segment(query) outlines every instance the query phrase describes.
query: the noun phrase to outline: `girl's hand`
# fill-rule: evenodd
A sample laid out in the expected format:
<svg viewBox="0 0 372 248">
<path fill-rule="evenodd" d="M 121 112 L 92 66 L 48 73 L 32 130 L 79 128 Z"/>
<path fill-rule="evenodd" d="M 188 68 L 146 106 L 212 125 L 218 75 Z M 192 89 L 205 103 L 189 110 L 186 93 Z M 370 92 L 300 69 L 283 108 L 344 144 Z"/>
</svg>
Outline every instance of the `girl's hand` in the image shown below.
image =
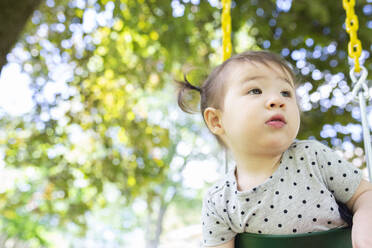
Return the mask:
<svg viewBox="0 0 372 248">
<path fill-rule="evenodd" d="M 368 248 L 372 247 L 372 237 L 371 233 L 372 227 L 372 214 L 368 215 L 370 216 L 364 216 L 360 217 L 365 220 L 354 222 L 352 230 L 352 242 L 353 248 Z"/>
<path fill-rule="evenodd" d="M 372 184 L 367 181 L 364 180 L 363 179 L 358 188 L 353 196 L 347 203 L 348 207 L 351 209 L 354 214 L 353 217 L 352 242 L 353 248 L 368 248 L 372 247 L 372 237 L 371 233 L 372 227 Z"/>
<path fill-rule="evenodd" d="M 234 248 L 234 244 L 235 238 L 231 239 L 233 240 L 228 241 L 228 242 L 218 246 L 208 247 L 211 248 Z"/>
</svg>

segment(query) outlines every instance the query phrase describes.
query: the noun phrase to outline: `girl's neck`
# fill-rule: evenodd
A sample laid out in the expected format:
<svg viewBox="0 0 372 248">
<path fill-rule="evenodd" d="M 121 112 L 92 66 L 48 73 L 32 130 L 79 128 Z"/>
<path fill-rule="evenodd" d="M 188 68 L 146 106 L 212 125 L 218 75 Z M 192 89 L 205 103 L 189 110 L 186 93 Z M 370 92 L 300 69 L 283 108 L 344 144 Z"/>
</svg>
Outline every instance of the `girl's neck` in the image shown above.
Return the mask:
<svg viewBox="0 0 372 248">
<path fill-rule="evenodd" d="M 236 166 L 236 170 L 235 174 L 239 190 L 246 190 L 255 187 L 263 182 L 275 172 L 279 165 L 281 160 L 282 154 L 280 154 L 273 156 L 258 156 L 250 157 L 246 156 L 242 158 L 242 157 L 235 157 Z"/>
<path fill-rule="evenodd" d="M 272 155 L 269 156 L 267 155 L 259 156 L 234 156 L 234 157 L 237 167 L 238 172 L 240 172 L 244 174 L 251 174 L 252 176 L 256 175 L 265 174 L 275 171 L 275 170 L 281 159 L 282 155 L 282 153 L 278 154 Z"/>
</svg>

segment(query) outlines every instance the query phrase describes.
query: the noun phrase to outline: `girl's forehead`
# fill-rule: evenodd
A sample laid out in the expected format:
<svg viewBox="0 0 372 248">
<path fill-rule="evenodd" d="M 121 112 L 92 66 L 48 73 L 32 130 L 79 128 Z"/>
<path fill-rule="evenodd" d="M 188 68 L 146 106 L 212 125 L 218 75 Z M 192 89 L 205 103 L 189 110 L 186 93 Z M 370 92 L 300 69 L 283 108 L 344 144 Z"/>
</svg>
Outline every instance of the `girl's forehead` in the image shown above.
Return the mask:
<svg viewBox="0 0 372 248">
<path fill-rule="evenodd" d="M 277 63 L 269 61 L 262 62 L 254 61 L 246 61 L 242 62 L 235 62 L 231 63 L 228 67 L 227 76 L 229 81 L 232 81 L 238 83 L 248 77 L 262 76 L 266 76 L 273 73 L 280 77 L 288 80 L 294 87 L 294 80 L 290 72 L 281 65 Z"/>
</svg>

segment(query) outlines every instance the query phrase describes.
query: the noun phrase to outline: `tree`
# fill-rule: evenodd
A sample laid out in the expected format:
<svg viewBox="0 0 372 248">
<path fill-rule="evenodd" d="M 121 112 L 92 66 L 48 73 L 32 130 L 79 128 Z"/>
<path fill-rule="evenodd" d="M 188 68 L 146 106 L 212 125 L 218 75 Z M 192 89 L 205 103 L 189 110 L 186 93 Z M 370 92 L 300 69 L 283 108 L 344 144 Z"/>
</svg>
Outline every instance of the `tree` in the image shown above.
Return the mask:
<svg viewBox="0 0 372 248">
<path fill-rule="evenodd" d="M 32 14 L 34 10 L 38 7 L 42 0 L 28 0 L 20 2 L 9 1 L 2 1 L 0 4 L 0 24 L 0 37 L 2 37 L 0 41 L 0 72 L 6 61 L 6 56 L 9 52 L 18 39 L 20 34 L 24 27 L 27 21 Z"/>
<path fill-rule="evenodd" d="M 32 112 L 20 117 L 4 116 L 1 120 L 2 133 L 1 140 L 7 165 L 25 173 L 33 170 L 35 175 L 23 182 L 29 185 L 24 193 L 20 188 L 0 194 L 0 211 L 8 228 L 7 233 L 25 239 L 36 236 L 39 243 L 47 244 L 46 234 L 53 228 L 73 222 L 85 230 L 84 214 L 95 206 L 103 207 L 107 204 L 103 190 L 105 183 L 114 184 L 120 191 L 126 205 L 130 205 L 138 197 L 146 198 L 150 207 L 155 196 L 159 205 L 160 215 L 164 209 L 164 192 L 173 187 L 180 187 L 168 180 L 169 166 L 179 140 L 172 138 L 168 127 L 154 123 L 149 116 L 155 109 L 150 108 L 142 100 L 144 96 L 153 95 L 172 83 L 174 77 L 181 77 L 182 69 L 189 66 L 200 68 L 200 73 L 191 81 L 196 84 L 200 83 L 211 67 L 221 62 L 220 4 L 214 5 L 214 1 L 158 1 L 150 0 L 134 1 L 122 0 L 113 2 L 102 0 L 95 2 L 65 1 L 46 1 L 33 15 L 16 47 L 24 56 L 9 55 L 9 61 L 19 63 L 32 78 L 32 89 L 35 106 Z M 296 67 L 301 76 L 302 105 L 304 110 L 299 138 L 315 137 L 328 140 L 333 146 L 349 141 L 356 146 L 362 143 L 359 132 L 344 131 L 346 125 L 359 121 L 356 108 L 349 103 L 338 101 L 351 90 L 347 85 L 345 74 L 348 70 L 346 49 L 348 38 L 342 27 L 345 15 L 341 4 L 321 1 L 251 1 L 233 3 L 232 16 L 233 45 L 236 53 L 248 49 L 268 48 L 281 54 Z M 369 48 L 371 31 L 367 26 L 370 6 L 363 1 L 356 6 L 360 24 L 359 36 L 365 48 Z M 326 125 L 338 130 L 335 135 L 328 136 L 324 131 Z M 25 220 L 32 229 L 17 228 Z M 371 64 L 367 59 L 364 66 L 371 69 Z M 160 190 L 156 193 L 154 185 L 158 185 Z M 370 54 L 365 50 L 365 58 Z"/>
</svg>

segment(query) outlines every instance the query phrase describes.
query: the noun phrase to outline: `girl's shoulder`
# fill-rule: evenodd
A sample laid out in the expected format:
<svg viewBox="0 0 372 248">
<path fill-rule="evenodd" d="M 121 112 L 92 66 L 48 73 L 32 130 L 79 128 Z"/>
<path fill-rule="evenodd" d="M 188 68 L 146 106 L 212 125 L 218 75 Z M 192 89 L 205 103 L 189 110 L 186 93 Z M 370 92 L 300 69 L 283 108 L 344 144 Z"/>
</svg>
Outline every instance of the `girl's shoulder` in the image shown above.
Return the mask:
<svg viewBox="0 0 372 248">
<path fill-rule="evenodd" d="M 218 180 L 210 187 L 208 188 L 206 192 L 206 196 L 213 197 L 214 195 L 218 195 L 227 190 L 230 189 L 236 188 L 236 182 L 234 176 L 234 172 L 235 168 L 232 169 Z"/>
<path fill-rule="evenodd" d="M 313 139 L 305 140 L 298 140 L 296 139 L 289 147 L 288 149 L 290 150 L 294 150 L 305 151 L 308 149 L 312 149 L 310 150 L 317 149 L 324 149 L 322 150 L 331 149 L 325 145 L 321 142 Z"/>
</svg>

